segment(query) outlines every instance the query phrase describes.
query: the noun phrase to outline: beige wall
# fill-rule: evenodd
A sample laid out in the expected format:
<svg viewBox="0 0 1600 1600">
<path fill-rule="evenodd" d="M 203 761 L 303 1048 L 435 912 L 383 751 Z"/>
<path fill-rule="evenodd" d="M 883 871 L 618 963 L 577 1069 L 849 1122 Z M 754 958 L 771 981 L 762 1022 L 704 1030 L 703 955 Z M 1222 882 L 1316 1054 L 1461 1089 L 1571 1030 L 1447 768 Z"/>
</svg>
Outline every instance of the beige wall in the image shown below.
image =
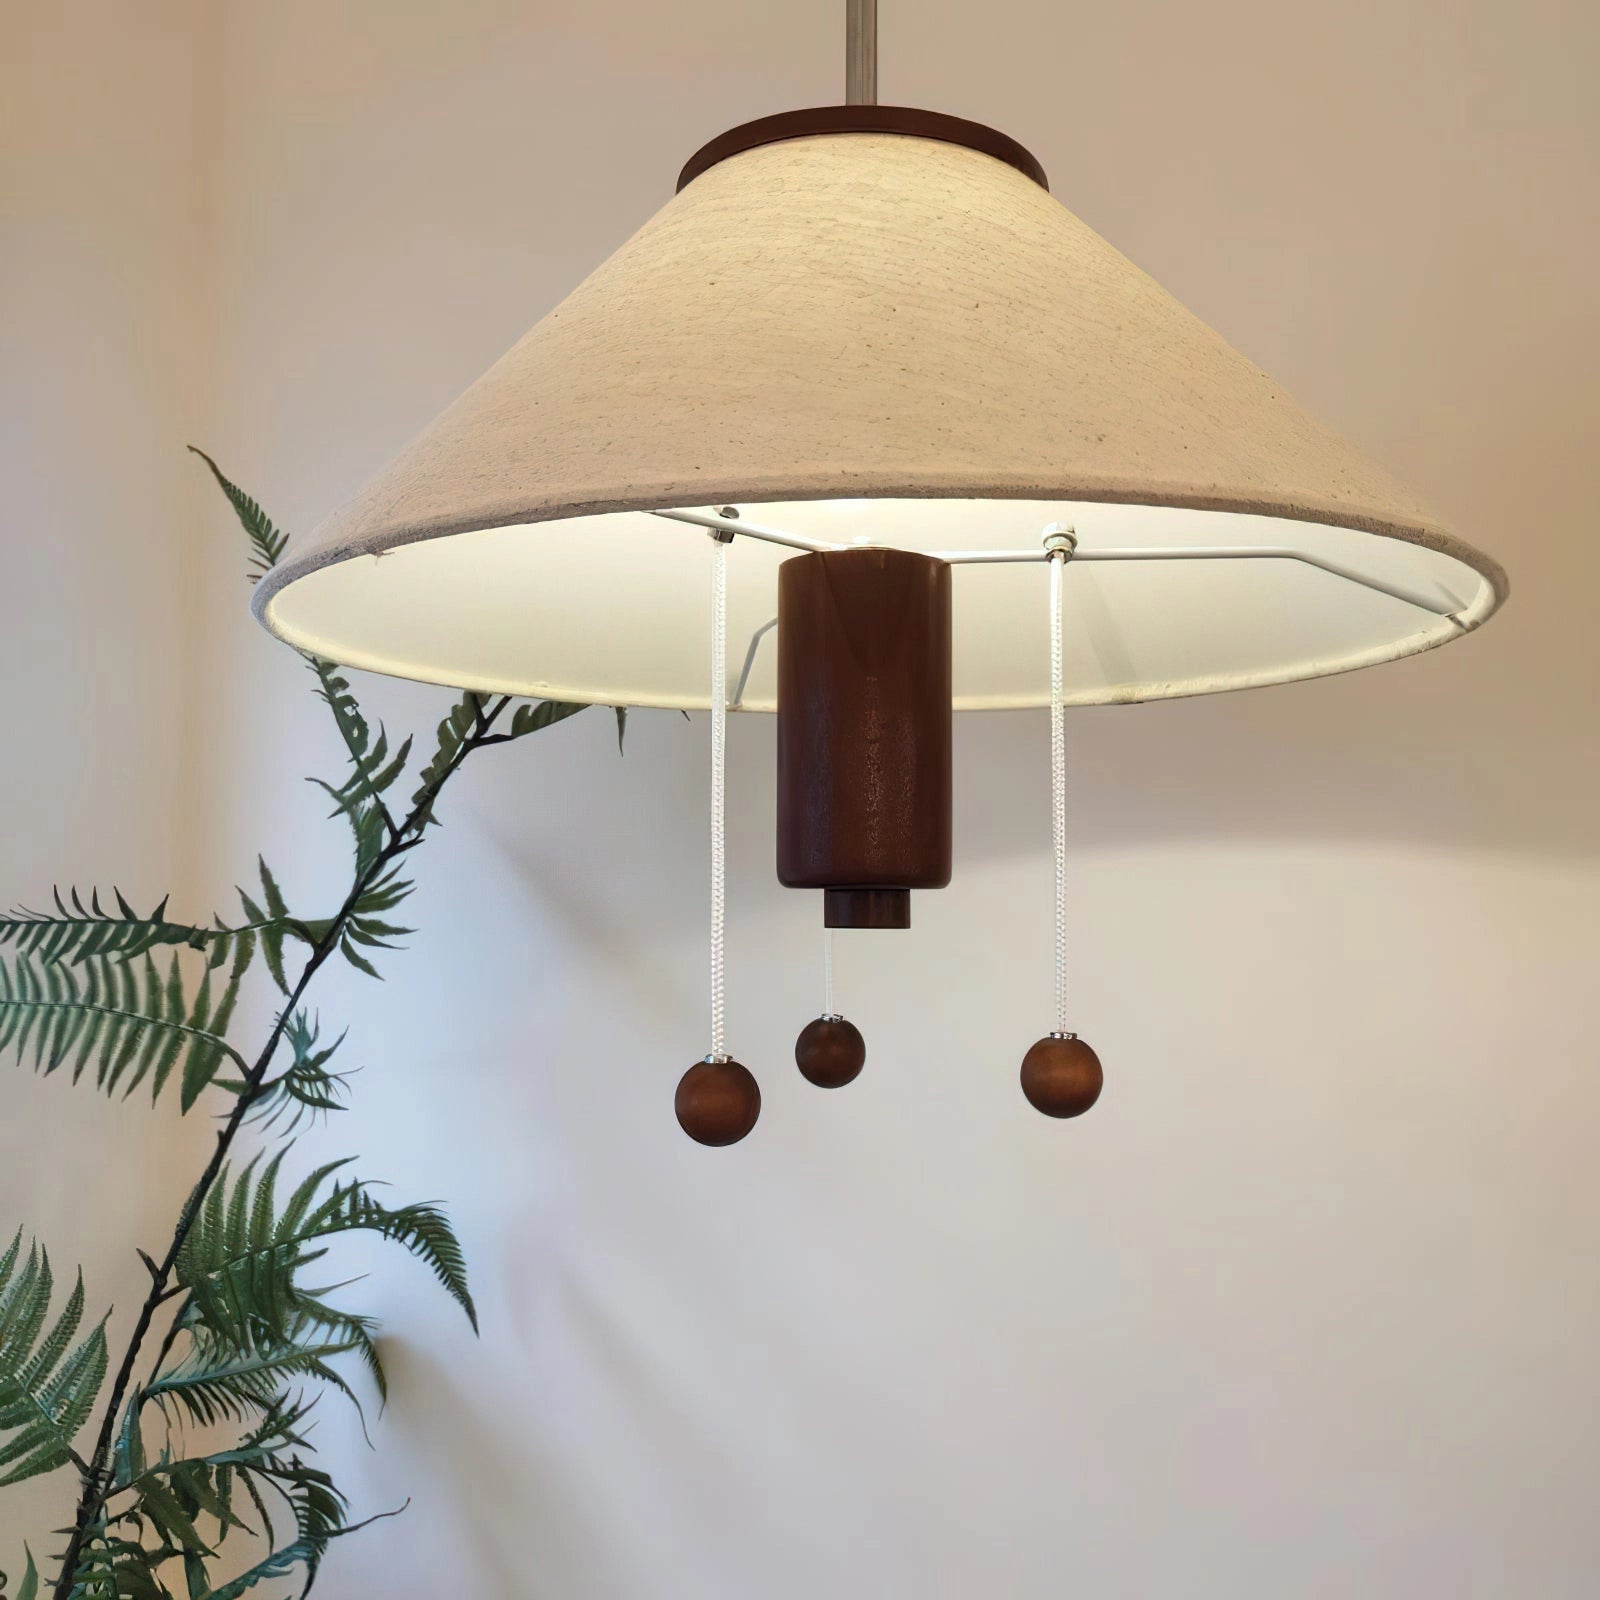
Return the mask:
<svg viewBox="0 0 1600 1600">
<path fill-rule="evenodd" d="M 0 7 L 0 712 L 4 796 L 0 843 L 0 903 L 48 906 L 52 884 L 118 885 L 144 910 L 171 890 L 174 906 L 197 914 L 213 892 L 187 846 L 203 807 L 208 732 L 196 722 L 198 588 L 193 560 L 198 502 L 182 445 L 205 425 L 210 316 L 205 174 L 214 66 L 204 5 L 162 0 L 135 7 L 100 2 Z M 93 1305 L 118 1304 L 112 1335 L 125 1331 L 149 1281 L 131 1246 L 160 1249 L 208 1133 L 141 1104 L 113 1105 L 61 1077 L 42 1081 L 8 1061 L 0 1071 L 0 1232 L 23 1227 L 46 1244 L 60 1274 L 83 1262 Z M 0 1566 L 15 1577 L 22 1536 L 42 1550 L 69 1513 L 73 1484 L 65 1476 L 0 1491 Z"/>
<path fill-rule="evenodd" d="M 904 935 L 841 939 L 840 998 L 868 1035 L 868 1071 L 838 1096 L 809 1090 L 786 1062 L 794 1030 L 817 1005 L 816 905 L 772 882 L 772 724 L 737 720 L 732 733 L 731 1040 L 764 1083 L 764 1120 L 746 1145 L 714 1155 L 688 1145 L 670 1118 L 672 1084 L 702 1047 L 704 722 L 639 715 L 619 763 L 607 718 L 586 717 L 483 762 L 421 865 L 420 934 L 386 986 L 336 976 L 322 1003 L 351 1022 L 359 1108 L 305 1149 L 361 1150 L 366 1170 L 451 1201 L 477 1272 L 485 1336 L 475 1343 L 417 1270 L 372 1257 L 397 1383 L 373 1453 L 331 1418 L 323 1439 L 364 1512 L 417 1496 L 408 1516 L 335 1552 L 319 1594 L 585 1596 L 1589 1596 L 1595 1587 L 1595 1122 L 1597 661 L 1592 629 L 1597 245 L 1595 21 L 1578 3 L 1042 6 L 885 3 L 883 97 L 982 117 L 1033 147 L 1063 200 L 1510 567 L 1506 613 L 1458 647 L 1335 681 L 1074 718 L 1072 905 L 1076 1005 L 1110 1073 L 1103 1104 L 1079 1126 L 1045 1124 L 1017 1096 L 1015 1062 L 1047 1018 L 1050 926 L 1043 718 L 1009 714 L 958 724 L 957 878 Z M 837 95 L 836 6 L 279 2 L 169 11 L 66 10 L 37 51 L 19 181 L 75 233 L 6 252 L 27 307 L 3 381 L 23 411 L 4 443 L 12 499 L 4 523 L 8 685 L 48 664 L 96 748 L 76 750 L 33 698 L 7 697 L 8 805 L 7 883 L 144 868 L 216 896 L 263 847 L 311 903 L 342 847 L 299 777 L 335 760 L 296 663 L 248 624 L 226 517 L 186 499 L 179 449 L 192 430 L 291 527 L 310 527 L 660 203 L 687 153 L 741 118 Z M 106 1176 L 85 1177 L 75 1199 L 13 1148 L 0 1197 L 68 1253 L 114 1258 Z M 57 92 L 99 50 L 121 69 L 92 112 L 118 133 L 104 201 L 49 127 L 84 135 Z M 4 1106 L 54 1142 L 79 1118 L 105 1146 L 117 1118 L 17 1075 Z M 373 699 L 394 724 L 427 725 L 440 696 L 382 684 Z M 96 394 L 91 421 L 38 400 L 63 362 Z M 138 340 L 137 386 L 117 388 L 121 342 Z M 162 627 L 137 631 L 119 605 L 133 593 Z M 168 700 L 188 709 L 142 730 L 136 712 Z"/>
</svg>

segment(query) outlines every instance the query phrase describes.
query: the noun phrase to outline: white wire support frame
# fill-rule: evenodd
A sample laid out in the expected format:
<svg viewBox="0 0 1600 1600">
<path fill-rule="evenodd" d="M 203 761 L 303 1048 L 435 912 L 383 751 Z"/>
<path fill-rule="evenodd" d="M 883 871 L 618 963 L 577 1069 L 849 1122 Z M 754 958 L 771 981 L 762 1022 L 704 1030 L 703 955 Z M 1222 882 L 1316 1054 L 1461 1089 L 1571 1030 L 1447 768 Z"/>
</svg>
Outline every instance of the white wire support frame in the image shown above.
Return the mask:
<svg viewBox="0 0 1600 1600">
<path fill-rule="evenodd" d="M 839 550 L 850 547 L 839 544 L 813 540 L 764 525 L 744 520 L 737 508 L 725 507 L 713 512 L 688 509 L 657 509 L 650 513 L 661 518 L 703 528 L 726 539 L 740 535 L 811 553 Z"/>
<path fill-rule="evenodd" d="M 1404 585 L 1377 578 L 1345 564 L 1287 546 L 1162 546 L 1138 547 L 1076 548 L 1073 561 L 1116 562 L 1206 560 L 1285 560 L 1299 562 L 1442 617 L 1464 630 L 1467 626 L 1457 614 L 1460 601 L 1441 598 Z M 1031 562 L 1049 558 L 1041 552 L 1028 550 L 993 551 L 971 550 L 934 552 L 937 557 L 953 564 L 1001 564 Z"/>
<path fill-rule="evenodd" d="M 725 817 L 727 696 L 727 594 L 726 561 L 728 536 L 712 533 L 712 607 L 710 665 L 711 734 L 710 807 L 710 932 L 709 937 L 710 1045 L 707 1062 L 728 1062 L 725 1032 L 725 958 L 726 840 Z"/>
<path fill-rule="evenodd" d="M 1285 560 L 1299 562 L 1444 618 L 1465 632 L 1467 625 L 1458 614 L 1460 602 L 1373 577 L 1343 563 L 1285 546 L 1178 546 L 1085 548 L 1075 544 L 1070 553 L 1071 560 L 1094 562 L 1208 560 Z M 710 511 L 665 508 L 650 513 L 661 518 L 705 529 L 724 542 L 743 536 L 810 554 L 872 547 L 820 541 L 744 519 L 738 508 L 729 506 Z M 1051 560 L 1050 552 L 1042 546 L 1034 549 L 994 550 L 952 550 L 928 552 L 932 557 L 956 565 L 1016 564 Z M 759 625 L 751 635 L 729 709 L 740 710 L 763 638 L 778 625 L 776 616 Z"/>
<path fill-rule="evenodd" d="M 1213 546 L 1076 547 L 1072 560 L 1095 562 L 1213 560 L 1269 560 L 1298 562 L 1445 618 L 1464 630 L 1467 626 L 1458 615 L 1460 601 L 1373 576 L 1343 562 L 1286 546 L 1217 545 Z M 713 512 L 674 509 L 654 511 L 654 515 L 734 536 L 743 536 L 812 553 L 872 547 L 819 541 L 744 519 L 737 508 L 725 507 Z M 1050 559 L 1044 548 L 1005 550 L 940 550 L 925 553 L 953 565 L 1018 564 Z"/>
</svg>

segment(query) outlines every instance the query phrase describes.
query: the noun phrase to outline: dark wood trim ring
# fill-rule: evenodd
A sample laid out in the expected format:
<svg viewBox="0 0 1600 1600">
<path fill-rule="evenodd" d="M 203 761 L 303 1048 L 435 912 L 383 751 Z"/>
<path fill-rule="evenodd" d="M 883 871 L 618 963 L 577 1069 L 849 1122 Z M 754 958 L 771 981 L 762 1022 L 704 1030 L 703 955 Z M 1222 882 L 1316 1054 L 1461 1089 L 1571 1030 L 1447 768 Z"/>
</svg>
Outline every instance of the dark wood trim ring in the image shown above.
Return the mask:
<svg viewBox="0 0 1600 1600">
<path fill-rule="evenodd" d="M 1008 136 L 982 124 L 949 115 L 913 108 L 873 105 L 848 105 L 811 108 L 775 114 L 735 127 L 711 140 L 692 156 L 682 170 L 676 187 L 680 191 L 705 171 L 729 157 L 755 147 L 806 136 L 835 133 L 890 133 L 937 140 L 970 148 L 1005 162 L 1048 191 L 1048 181 L 1042 166 L 1026 148 Z"/>
</svg>

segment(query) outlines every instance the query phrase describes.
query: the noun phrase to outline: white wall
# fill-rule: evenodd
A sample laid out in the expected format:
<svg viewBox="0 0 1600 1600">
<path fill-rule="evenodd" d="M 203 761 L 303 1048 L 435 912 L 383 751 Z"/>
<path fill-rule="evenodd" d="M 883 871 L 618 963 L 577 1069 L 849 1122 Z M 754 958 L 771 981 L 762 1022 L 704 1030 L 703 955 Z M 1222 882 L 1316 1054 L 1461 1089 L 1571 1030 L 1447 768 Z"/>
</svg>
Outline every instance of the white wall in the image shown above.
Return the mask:
<svg viewBox="0 0 1600 1600">
<path fill-rule="evenodd" d="M 763 1120 L 743 1146 L 706 1153 L 676 1130 L 671 1088 L 703 1046 L 704 721 L 638 714 L 621 761 L 603 712 L 482 759 L 419 865 L 418 936 L 385 985 L 334 976 L 323 1010 L 350 1022 L 358 1108 L 317 1139 L 419 1195 L 448 1197 L 475 1266 L 485 1333 L 476 1343 L 419 1270 L 375 1254 L 365 1294 L 385 1316 L 396 1385 L 373 1452 L 331 1418 L 322 1438 L 362 1512 L 417 1498 L 407 1515 L 335 1551 L 319 1590 L 330 1595 L 763 1596 L 1591 1595 L 1600 1558 L 1590 1503 L 1600 1298 L 1593 1269 L 1597 913 L 1593 487 L 1597 115 L 1586 82 L 1597 27 L 1579 4 L 1134 4 L 1100 9 L 938 3 L 884 6 L 884 98 L 982 117 L 1031 145 L 1064 200 L 1323 415 L 1416 485 L 1512 569 L 1513 601 L 1485 632 L 1434 655 L 1333 681 L 1074 718 L 1072 908 L 1077 1010 L 1110 1080 L 1092 1117 L 1062 1127 L 1031 1114 L 1014 1086 L 1020 1052 L 1047 1024 L 1050 925 L 1043 717 L 1011 714 L 957 724 L 957 880 L 918 902 L 911 934 L 841 938 L 840 997 L 870 1041 L 863 1079 L 833 1096 L 806 1087 L 788 1062 L 793 1033 L 817 1006 L 817 905 L 772 881 L 772 725 L 733 726 L 730 1038 L 764 1085 Z M 651 211 L 699 142 L 749 115 L 837 96 L 836 7 L 367 3 L 208 7 L 224 83 L 194 139 L 210 205 L 204 293 L 214 381 L 201 439 L 291 527 L 309 528 Z M 222 891 L 263 847 L 312 906 L 342 847 L 299 777 L 336 759 L 299 667 L 247 622 L 226 513 L 211 509 L 193 654 L 139 661 L 146 681 L 203 662 L 188 759 L 204 814 L 119 841 L 174 860 L 190 837 L 196 890 Z M 90 505 L 51 524 L 74 565 L 44 626 L 88 649 L 102 621 L 91 573 L 117 546 Z M 100 434 L 94 466 L 121 489 L 192 422 L 183 408 Z M 56 811 L 44 770 L 86 791 L 88 757 L 58 753 L 11 785 L 17 816 Z M 61 824 L 33 878 L 100 856 L 88 814 Z M 442 695 L 373 683 L 391 724 L 430 726 Z M 196 276 L 175 220 L 152 231 L 177 257 L 149 293 Z M 126 661 L 97 661 L 99 693 L 130 693 Z M 106 289 L 85 285 L 86 314 L 126 327 Z"/>
</svg>

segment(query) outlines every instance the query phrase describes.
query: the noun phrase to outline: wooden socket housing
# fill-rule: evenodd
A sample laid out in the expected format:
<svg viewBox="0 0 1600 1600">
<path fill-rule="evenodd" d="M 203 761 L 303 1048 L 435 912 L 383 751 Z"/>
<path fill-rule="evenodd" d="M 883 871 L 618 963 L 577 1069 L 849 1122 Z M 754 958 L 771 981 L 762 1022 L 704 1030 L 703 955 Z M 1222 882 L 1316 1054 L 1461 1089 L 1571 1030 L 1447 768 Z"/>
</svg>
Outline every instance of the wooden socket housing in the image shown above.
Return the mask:
<svg viewBox="0 0 1600 1600">
<path fill-rule="evenodd" d="M 947 562 L 901 549 L 862 548 L 804 555 L 785 562 L 779 572 L 777 759 L 777 873 L 784 886 L 825 890 L 825 925 L 832 927 L 908 927 L 910 890 L 944 887 L 950 881 L 952 860 L 952 774 L 951 573 Z"/>
</svg>

